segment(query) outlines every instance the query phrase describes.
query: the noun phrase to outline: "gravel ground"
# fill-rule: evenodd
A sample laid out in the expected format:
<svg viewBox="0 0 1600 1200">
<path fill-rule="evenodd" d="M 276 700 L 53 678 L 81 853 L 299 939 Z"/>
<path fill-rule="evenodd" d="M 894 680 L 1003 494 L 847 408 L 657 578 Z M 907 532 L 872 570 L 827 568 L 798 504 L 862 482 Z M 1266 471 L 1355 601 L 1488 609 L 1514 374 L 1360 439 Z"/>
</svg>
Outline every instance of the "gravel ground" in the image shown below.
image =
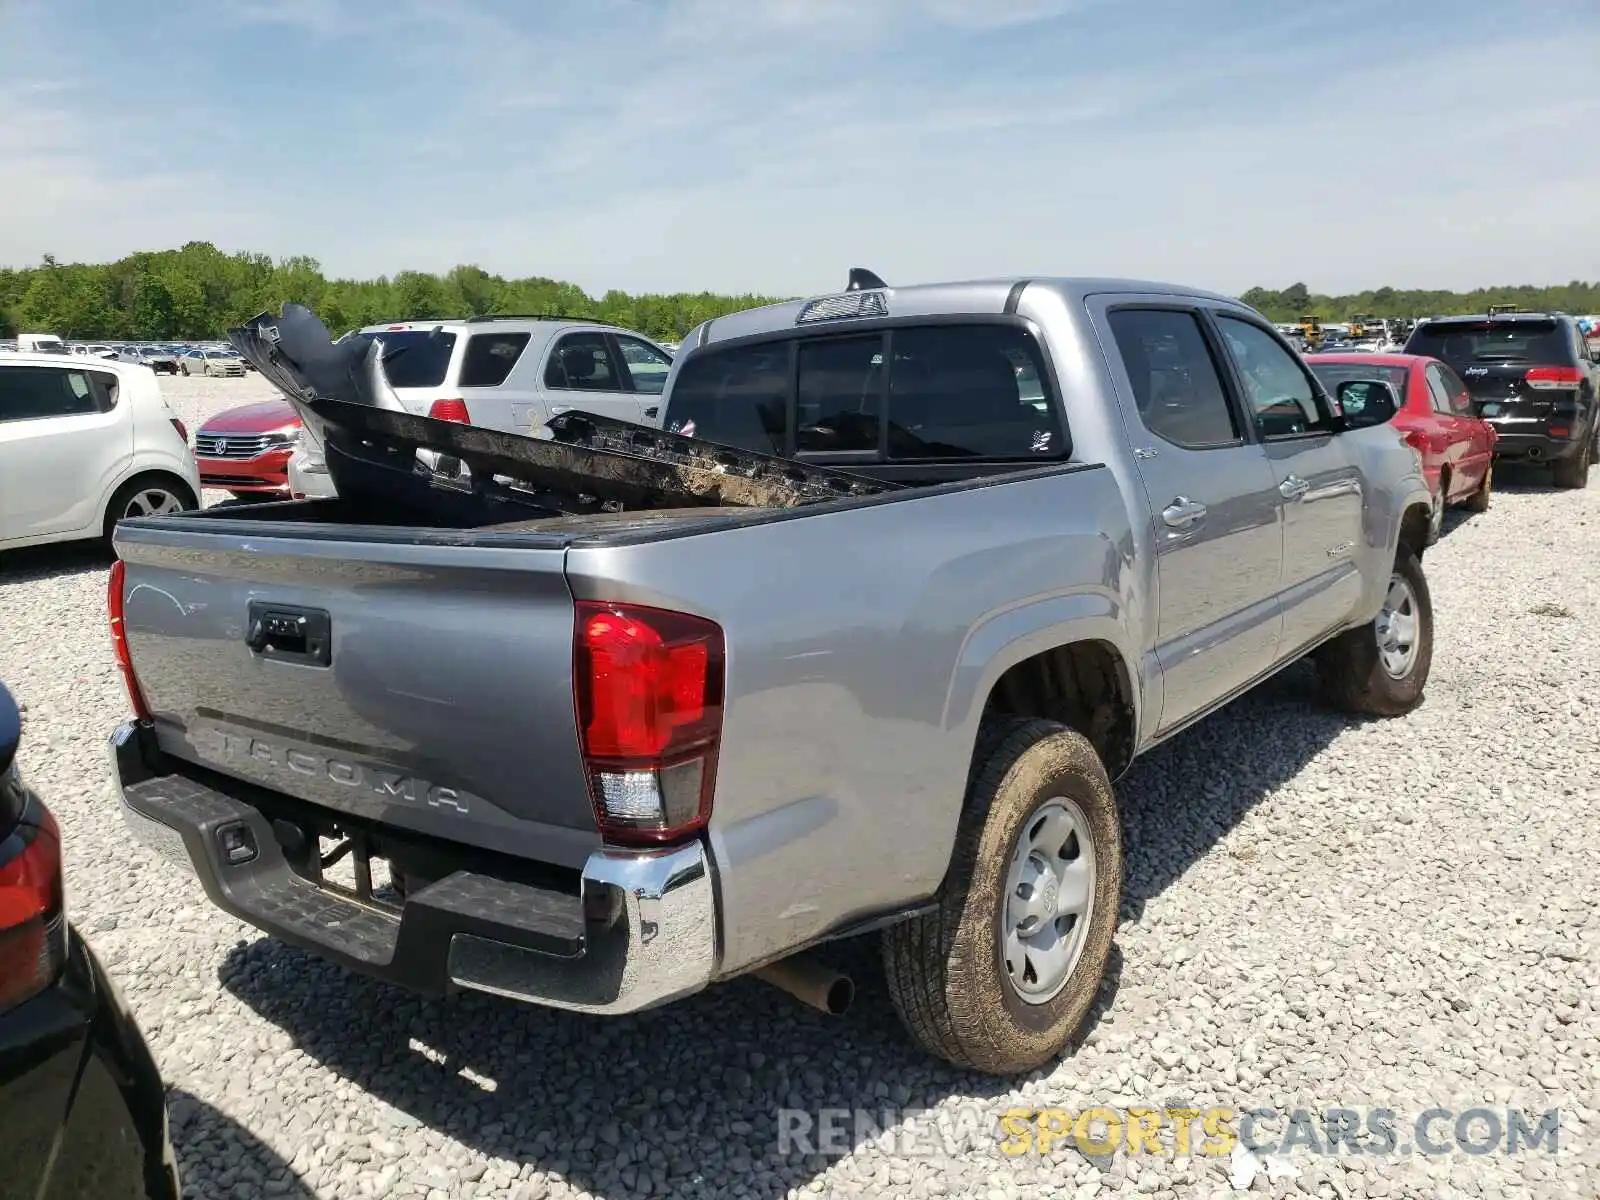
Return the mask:
<svg viewBox="0 0 1600 1200">
<path fill-rule="evenodd" d="M 65 827 L 70 907 L 135 1009 L 173 1090 L 173 1139 L 193 1196 L 595 1197 L 829 1194 L 978 1196 L 1233 1195 L 1228 1158 L 1086 1157 L 1063 1142 L 1046 1155 L 1005 1156 L 993 1125 L 1004 1109 L 1097 1104 L 1394 1109 L 1401 1143 L 1427 1108 L 1561 1109 L 1559 1153 L 1289 1156 L 1298 1177 L 1254 1180 L 1254 1192 L 1343 1196 L 1600 1196 L 1596 1096 L 1600 1089 L 1600 928 L 1593 904 L 1600 839 L 1595 740 L 1600 731 L 1600 484 L 1573 495 L 1508 471 L 1490 513 L 1451 522 L 1427 563 L 1439 625 L 1427 703 L 1407 719 L 1356 724 L 1313 706 L 1308 671 L 1299 667 L 1139 763 L 1118 790 L 1128 813 L 1129 895 L 1111 981 L 1087 1043 L 1057 1066 L 1013 1087 L 945 1069 L 912 1051 L 894 1023 L 870 946 L 844 946 L 835 957 L 862 985 L 855 1011 L 831 1023 L 758 983 L 742 981 L 657 1013 L 606 1022 L 469 996 L 427 1003 L 266 940 L 208 906 L 199 886 L 130 845 L 106 796 L 102 740 L 126 709 L 103 624 L 105 563 L 87 550 L 53 549 L 0 561 L 0 674 L 28 709 L 22 765 Z M 778 1109 L 938 1109 L 948 1136 L 848 1137 L 843 1157 L 778 1153 Z M 252 378 L 164 384 L 186 422 L 267 391 Z"/>
</svg>

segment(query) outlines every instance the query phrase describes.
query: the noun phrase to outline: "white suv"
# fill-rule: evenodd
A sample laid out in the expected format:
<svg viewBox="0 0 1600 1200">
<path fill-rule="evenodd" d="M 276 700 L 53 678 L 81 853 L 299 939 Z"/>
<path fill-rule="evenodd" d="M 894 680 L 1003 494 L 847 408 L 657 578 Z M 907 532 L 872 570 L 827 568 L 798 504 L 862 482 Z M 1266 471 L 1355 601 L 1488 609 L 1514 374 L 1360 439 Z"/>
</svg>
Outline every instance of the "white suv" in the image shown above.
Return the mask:
<svg viewBox="0 0 1600 1200">
<path fill-rule="evenodd" d="M 369 326 L 350 335 L 382 341 L 385 375 L 399 402 L 413 413 L 536 437 L 549 419 L 569 410 L 587 411 L 639 424 L 660 425 L 659 401 L 673 358 L 666 350 L 638 333 L 604 324 L 560 317 L 492 316 L 458 320 L 409 321 Z M 291 494 L 298 498 L 328 495 L 333 490 L 321 460 L 320 449 L 303 430 L 299 449 L 288 465 Z"/>
<path fill-rule="evenodd" d="M 0 359 L 0 550 L 48 542 L 106 537 L 121 518 L 194 509 L 200 492 L 199 472 L 182 424 L 166 404 L 152 370 L 146 366 L 49 354 L 9 354 Z"/>
</svg>

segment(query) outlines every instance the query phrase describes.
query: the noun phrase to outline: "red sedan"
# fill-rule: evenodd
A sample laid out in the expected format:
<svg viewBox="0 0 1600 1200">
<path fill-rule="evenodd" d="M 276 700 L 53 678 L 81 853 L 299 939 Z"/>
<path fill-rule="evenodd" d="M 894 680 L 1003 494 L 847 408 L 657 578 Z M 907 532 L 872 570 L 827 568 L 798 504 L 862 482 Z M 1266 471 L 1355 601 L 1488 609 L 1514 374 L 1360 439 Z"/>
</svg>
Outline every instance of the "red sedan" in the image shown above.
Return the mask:
<svg viewBox="0 0 1600 1200">
<path fill-rule="evenodd" d="M 203 487 L 225 489 L 239 497 L 264 494 L 288 496 L 287 466 L 301 422 L 290 403 L 279 400 L 253 403 L 225 411 L 207 421 L 195 434 L 194 448 Z"/>
<path fill-rule="evenodd" d="M 1331 394 L 1341 382 L 1357 379 L 1378 379 L 1392 384 L 1401 406 L 1392 423 L 1404 432 L 1405 440 L 1420 452 L 1428 485 L 1436 498 L 1437 510 L 1460 503 L 1475 511 L 1487 510 L 1492 486 L 1492 453 L 1496 435 L 1492 426 L 1474 415 L 1468 387 L 1448 365 L 1431 357 L 1404 354 L 1330 353 L 1307 355 L 1304 359 Z"/>
</svg>

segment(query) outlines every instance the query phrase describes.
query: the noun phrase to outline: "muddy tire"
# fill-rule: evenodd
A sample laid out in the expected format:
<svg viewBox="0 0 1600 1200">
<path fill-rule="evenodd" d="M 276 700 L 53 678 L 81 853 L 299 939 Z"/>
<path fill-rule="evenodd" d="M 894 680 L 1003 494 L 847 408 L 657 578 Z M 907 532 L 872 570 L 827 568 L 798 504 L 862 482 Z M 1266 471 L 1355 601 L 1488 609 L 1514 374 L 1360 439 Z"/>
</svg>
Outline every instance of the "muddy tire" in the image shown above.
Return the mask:
<svg viewBox="0 0 1600 1200">
<path fill-rule="evenodd" d="M 1463 502 L 1462 507 L 1467 511 L 1480 513 L 1489 510 L 1491 501 L 1493 466 L 1492 460 L 1487 468 L 1479 487 Z"/>
<path fill-rule="evenodd" d="M 1431 664 L 1433 621 L 1430 592 L 1419 560 L 1410 550 L 1402 548 L 1397 556 L 1383 608 L 1376 620 L 1341 634 L 1316 652 L 1315 657 L 1322 693 L 1328 703 L 1347 712 L 1379 716 L 1402 716 L 1421 703 Z"/>
<path fill-rule="evenodd" d="M 983 728 L 946 878 L 935 911 L 890 928 L 883 936 L 883 957 L 890 996 L 908 1033 L 926 1050 L 956 1066 L 1000 1076 L 1027 1072 L 1059 1056 L 1085 1023 L 1106 970 L 1124 888 L 1120 815 L 1105 768 L 1088 740 L 1068 727 L 1045 720 L 1008 719 Z"/>
<path fill-rule="evenodd" d="M 1555 488 L 1575 490 L 1587 487 L 1591 456 L 1591 446 L 1586 442 L 1578 453 L 1565 459 L 1558 460 L 1552 464 L 1552 478 Z"/>
</svg>

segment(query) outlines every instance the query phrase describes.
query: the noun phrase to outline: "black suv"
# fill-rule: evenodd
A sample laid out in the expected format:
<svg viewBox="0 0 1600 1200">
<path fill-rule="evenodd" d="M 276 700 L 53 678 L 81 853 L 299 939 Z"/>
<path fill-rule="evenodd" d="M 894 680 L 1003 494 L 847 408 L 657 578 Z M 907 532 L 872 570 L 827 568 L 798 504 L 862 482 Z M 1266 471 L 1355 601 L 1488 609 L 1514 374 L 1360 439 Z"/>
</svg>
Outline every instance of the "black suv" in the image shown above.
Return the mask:
<svg viewBox="0 0 1600 1200">
<path fill-rule="evenodd" d="M 1600 453 L 1600 421 L 1597 417 L 1597 384 L 1600 374 L 1575 319 L 1564 314 L 1494 312 L 1487 316 L 1432 318 L 1418 325 L 1407 340 L 1404 352 L 1441 359 L 1455 369 L 1470 390 L 1476 413 L 1495 428 L 1498 436 L 1494 450 L 1496 457 L 1550 465 L 1556 487 L 1579 488 L 1586 486 L 1589 466 Z"/>
</svg>

